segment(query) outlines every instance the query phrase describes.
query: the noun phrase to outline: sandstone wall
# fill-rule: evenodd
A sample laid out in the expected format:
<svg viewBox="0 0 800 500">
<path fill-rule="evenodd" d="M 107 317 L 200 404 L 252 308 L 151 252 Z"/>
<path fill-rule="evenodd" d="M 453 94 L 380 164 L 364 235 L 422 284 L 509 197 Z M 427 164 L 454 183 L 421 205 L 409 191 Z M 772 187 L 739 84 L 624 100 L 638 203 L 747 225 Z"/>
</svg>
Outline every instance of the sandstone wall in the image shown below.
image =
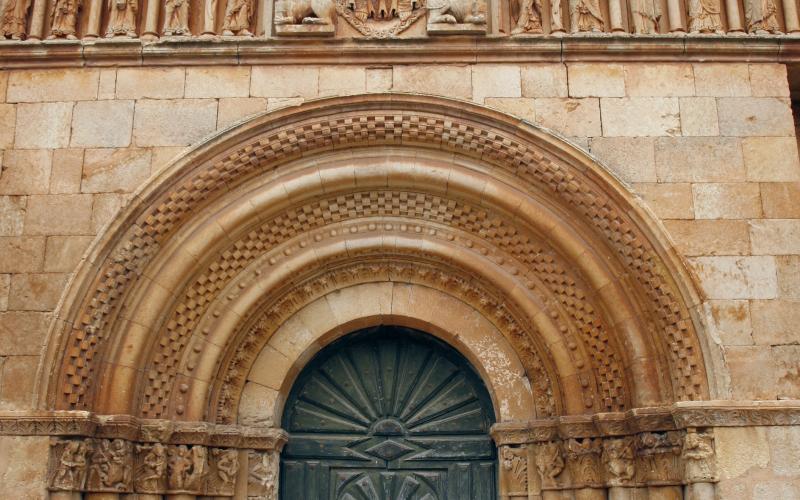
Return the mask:
<svg viewBox="0 0 800 500">
<path fill-rule="evenodd" d="M 800 201 L 800 169 L 785 66 L 774 64 L 605 64 L 396 65 L 392 67 L 258 66 L 24 70 L 0 72 L 0 393 L 0 410 L 32 409 L 39 360 L 49 325 L 64 288 L 89 244 L 137 188 L 185 148 L 249 115 L 319 97 L 370 92 L 416 92 L 475 101 L 522 117 L 560 133 L 604 161 L 657 216 L 694 273 L 708 300 L 708 330 L 725 358 L 717 377 L 722 383 L 716 399 L 800 399 Z M 719 434 L 722 491 L 726 498 L 790 498 L 800 496 L 799 470 L 800 433 L 790 428 L 728 429 Z"/>
</svg>

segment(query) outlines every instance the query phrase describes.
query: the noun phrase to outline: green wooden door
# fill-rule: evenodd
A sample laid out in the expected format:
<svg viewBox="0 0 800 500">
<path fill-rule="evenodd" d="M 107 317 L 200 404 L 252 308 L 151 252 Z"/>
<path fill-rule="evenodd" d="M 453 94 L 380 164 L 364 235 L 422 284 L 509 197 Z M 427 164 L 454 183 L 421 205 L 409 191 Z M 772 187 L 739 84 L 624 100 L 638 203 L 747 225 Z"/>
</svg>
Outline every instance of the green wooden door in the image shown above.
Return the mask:
<svg viewBox="0 0 800 500">
<path fill-rule="evenodd" d="M 302 372 L 288 398 L 282 425 L 291 435 L 282 455 L 281 472 L 281 499 L 286 500 L 496 500 L 495 448 L 488 432 L 495 416 L 486 389 L 474 371 L 458 352 L 425 334 L 405 328 L 378 327 L 347 336 L 322 351 Z"/>
</svg>

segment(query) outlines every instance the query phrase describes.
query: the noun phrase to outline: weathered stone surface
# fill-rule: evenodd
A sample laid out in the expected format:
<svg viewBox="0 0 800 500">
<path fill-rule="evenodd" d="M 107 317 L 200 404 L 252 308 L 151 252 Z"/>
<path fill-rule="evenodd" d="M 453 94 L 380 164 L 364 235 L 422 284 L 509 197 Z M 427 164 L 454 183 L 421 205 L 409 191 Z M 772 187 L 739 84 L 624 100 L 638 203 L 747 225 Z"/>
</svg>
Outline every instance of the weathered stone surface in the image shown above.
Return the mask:
<svg viewBox="0 0 800 500">
<path fill-rule="evenodd" d="M 137 101 L 135 113 L 133 134 L 135 146 L 143 147 L 152 146 L 187 146 L 203 138 L 216 130 L 217 112 L 217 101 L 213 99 L 185 99 L 181 100 L 149 100 Z"/>
<path fill-rule="evenodd" d="M 634 185 L 635 192 L 641 196 L 647 206 L 651 208 L 656 215 L 660 218 L 669 219 L 690 219 L 694 218 L 694 214 L 691 185 L 678 183 L 670 184 L 645 183 Z"/>
<path fill-rule="evenodd" d="M 800 330 L 798 326 L 800 322 L 800 301 L 778 300 L 753 300 L 750 307 L 753 327 L 753 337 L 756 343 L 764 345 L 793 344 L 800 344 Z"/>
<path fill-rule="evenodd" d="M 725 359 L 731 376 L 732 399 L 739 400 L 766 399 L 775 399 L 778 393 L 776 384 L 777 376 L 776 360 L 769 346 L 730 346 L 725 348 Z M 747 469 L 735 471 L 739 474 L 747 473 Z"/>
<path fill-rule="evenodd" d="M 276 390 L 268 388 L 253 382 L 249 382 L 245 384 L 239 405 L 238 420 L 237 424 L 261 427 L 271 427 L 275 424 L 274 419 L 274 406 L 279 394 Z"/>
<path fill-rule="evenodd" d="M 710 299 L 769 299 L 776 298 L 778 291 L 775 258 L 766 256 L 742 257 L 732 256 L 692 257 L 690 261 L 700 280 L 700 284 Z"/>
<path fill-rule="evenodd" d="M 715 331 L 725 346 L 746 345 L 753 345 L 753 329 L 751 321 L 749 300 L 714 300 L 709 302 L 711 312 L 714 323 Z"/>
<path fill-rule="evenodd" d="M 52 236 L 47 238 L 46 244 L 44 266 L 44 271 L 51 273 L 66 273 L 75 271 L 84 253 L 94 239 L 94 236 Z"/>
<path fill-rule="evenodd" d="M 742 147 L 747 176 L 747 180 L 752 181 L 774 182 L 785 181 L 800 181 L 800 160 L 798 156 L 797 141 L 795 137 L 750 137 L 742 140 Z"/>
<path fill-rule="evenodd" d="M 319 77 L 319 95 L 324 96 L 341 95 L 360 94 L 366 92 L 366 71 L 364 67 L 350 66 L 344 66 L 340 67 L 326 67 L 320 68 Z"/>
<path fill-rule="evenodd" d="M 73 108 L 73 103 L 54 102 L 56 103 L 43 103 L 21 104 L 17 105 L 17 115 L 14 146 L 20 149 L 51 149 L 68 147 L 70 138 L 70 126 Z"/>
<path fill-rule="evenodd" d="M 98 99 L 104 100 L 105 99 L 114 99 L 116 95 L 116 84 L 117 68 L 104 68 L 100 70 L 98 90 Z"/>
<path fill-rule="evenodd" d="M 254 97 L 303 97 L 307 98 L 316 97 L 319 92 L 319 69 L 314 67 L 292 66 L 266 66 L 262 67 L 253 67 L 251 79 L 250 95 Z"/>
<path fill-rule="evenodd" d="M 9 104 L 0 104 L 0 149 L 5 149 L 13 147 L 15 135 L 16 113 L 16 106 Z"/>
<path fill-rule="evenodd" d="M 184 96 L 188 98 L 217 98 L 248 97 L 250 90 L 250 75 L 251 71 L 249 67 L 236 66 L 232 67 L 226 66 L 210 66 L 208 67 L 187 67 L 186 72 L 186 78 Z"/>
<path fill-rule="evenodd" d="M 92 233 L 97 233 L 109 222 L 125 203 L 126 197 L 120 194 L 98 194 L 94 196 L 94 201 L 92 209 L 91 222 Z"/>
<path fill-rule="evenodd" d="M 784 298 L 800 299 L 800 256 L 793 255 L 787 256 L 777 256 L 776 259 L 780 296 Z"/>
<path fill-rule="evenodd" d="M 772 470 L 777 476 L 790 477 L 797 479 L 800 475 L 800 444 L 800 427 L 796 426 L 775 426 L 767 429 L 767 434 L 770 446 L 771 464 Z M 779 498 L 792 498 L 792 496 L 784 497 L 771 496 L 772 499 Z M 800 491 L 794 490 L 799 494 Z"/>
<path fill-rule="evenodd" d="M 705 184 L 693 184 L 695 214 L 698 219 L 741 219 L 761 217 L 762 213 L 759 186 L 755 184 L 743 183 L 709 183 Z"/>
<path fill-rule="evenodd" d="M 180 67 L 172 68 L 134 67 L 132 68 L 118 68 L 116 79 L 116 99 L 172 99 L 184 97 L 185 69 Z"/>
<path fill-rule="evenodd" d="M 301 97 L 293 97 L 289 98 L 267 98 L 267 111 L 270 112 L 283 108 L 295 106 L 299 106 L 305 102 L 305 99 Z"/>
<path fill-rule="evenodd" d="M 637 97 L 619 99 L 605 98 L 601 99 L 600 103 L 603 120 L 603 135 L 608 137 L 621 136 L 635 137 L 640 136 L 671 136 L 680 134 L 680 117 L 679 102 L 677 98 L 664 98 Z"/>
<path fill-rule="evenodd" d="M 366 82 L 366 92 L 387 92 L 391 91 L 393 82 L 393 71 L 391 67 L 386 67 L 384 68 L 367 68 L 365 72 Z"/>
<path fill-rule="evenodd" d="M 639 63 L 637 64 L 625 64 L 624 69 L 626 95 L 630 97 L 660 97 L 691 96 L 695 94 L 694 78 L 692 66 L 687 64 Z"/>
<path fill-rule="evenodd" d="M 625 87 L 625 78 L 623 66 L 619 64 L 597 63 L 576 63 L 567 65 L 569 89 L 569 97 L 622 97 L 626 96 Z"/>
<path fill-rule="evenodd" d="M 760 185 L 762 202 L 765 217 L 770 218 L 800 218 L 800 190 L 800 182 L 794 182 L 792 183 L 764 183 Z"/>
<path fill-rule="evenodd" d="M 217 129 L 223 129 L 247 117 L 264 112 L 267 108 L 267 98 L 224 98 L 219 100 L 219 107 L 217 121 Z"/>
<path fill-rule="evenodd" d="M 472 97 L 471 70 L 470 66 L 459 66 L 453 65 L 435 66 L 419 65 L 417 66 L 395 66 L 393 70 L 393 90 L 401 92 L 413 92 L 429 94 L 447 95 L 453 97 L 458 97 L 467 99 Z"/>
<path fill-rule="evenodd" d="M 750 225 L 752 249 L 754 255 L 781 255 L 800 254 L 800 220 L 796 219 L 772 219 L 768 220 L 756 220 L 750 221 Z"/>
<path fill-rule="evenodd" d="M 524 65 L 520 68 L 521 72 L 521 93 L 523 97 L 567 97 L 569 94 L 567 76 L 567 70 L 565 64 L 534 64 L 532 65 Z"/>
<path fill-rule="evenodd" d="M 770 347 L 770 356 L 774 363 L 774 377 L 776 381 L 774 385 L 772 397 L 767 399 L 800 399 L 800 367 L 797 361 L 800 357 L 800 345 L 794 344 L 792 345 L 777 345 Z"/>
<path fill-rule="evenodd" d="M 6 102 L 12 103 L 19 102 L 47 102 L 93 100 L 97 98 L 98 90 L 99 70 L 86 68 L 78 69 L 56 69 L 13 71 L 9 73 Z"/>
<path fill-rule="evenodd" d="M 761 63 L 763 64 L 749 64 L 750 84 L 753 96 L 774 97 L 788 97 L 790 93 L 786 66 L 782 64 Z"/>
<path fill-rule="evenodd" d="M 169 165 L 174 159 L 187 149 L 183 147 L 158 147 L 154 148 L 150 148 L 151 154 L 151 160 L 150 175 L 154 176 Z"/>
<path fill-rule="evenodd" d="M 0 237 L 0 273 L 15 273 L 34 272 L 42 270 L 45 245 L 45 239 L 42 237 Z"/>
<path fill-rule="evenodd" d="M 721 479 L 739 478 L 753 468 L 762 469 L 768 466 L 770 458 L 769 446 L 765 428 L 759 428 L 729 427 L 731 428 L 716 428 L 714 432 L 718 471 Z"/>
<path fill-rule="evenodd" d="M 9 298 L 9 311 L 54 311 L 69 276 L 61 273 L 30 274 L 16 274 L 12 276 L 11 291 Z"/>
<path fill-rule="evenodd" d="M 150 176 L 151 153 L 150 149 L 129 148 L 131 149 L 88 149 L 85 153 L 85 159 L 83 167 L 81 189 L 82 193 L 94 193 L 115 192 L 124 193 L 131 192 L 138 188 Z"/>
<path fill-rule="evenodd" d="M 711 138 L 678 137 L 674 138 L 659 138 L 655 140 L 655 158 L 657 175 L 659 182 L 732 182 L 745 180 L 745 168 L 739 140 L 734 138 Z"/>
<path fill-rule="evenodd" d="M 0 311 L 7 311 L 8 307 L 8 301 L 10 289 L 11 275 L 9 274 L 0 274 Z M 2 324 L 0 321 L 0 325 Z"/>
<path fill-rule="evenodd" d="M 2 364 L 2 376 L 0 376 L 0 410 L 30 410 L 33 406 L 33 391 L 36 379 L 36 373 L 39 356 L 10 356 Z M 41 490 L 46 484 L 42 478 L 40 483 L 31 486 Z M 46 462 L 46 458 L 42 459 Z"/>
<path fill-rule="evenodd" d="M 794 136 L 794 124 L 788 99 L 774 98 L 722 98 L 717 101 L 719 120 L 720 134 L 724 136 Z"/>
<path fill-rule="evenodd" d="M 701 96 L 725 97 L 736 96 L 751 96 L 749 68 L 747 64 L 715 63 L 693 64 L 695 81 L 696 95 Z"/>
<path fill-rule="evenodd" d="M 15 195 L 38 194 L 48 194 L 51 169 L 52 152 L 45 150 L 9 150 L 4 152 L 2 167 L 0 171 L 0 194 Z"/>
<path fill-rule="evenodd" d="M 53 151 L 49 193 L 53 194 L 70 194 L 80 192 L 84 155 L 84 149 L 61 149 Z"/>
<path fill-rule="evenodd" d="M 4 449 L 4 453 L 0 454 L 0 482 L 7 491 L 13 491 L 16 499 L 23 500 L 43 500 L 49 497 L 46 490 L 47 482 L 47 468 L 49 449 L 49 437 L 7 436 L 0 436 L 0 449 Z"/>
<path fill-rule="evenodd" d="M 686 256 L 748 255 L 750 251 L 749 227 L 747 222 L 742 220 L 677 220 L 664 222 L 668 231 L 672 236 L 680 253 Z"/>
<path fill-rule="evenodd" d="M 596 137 L 591 140 L 590 149 L 591 153 L 606 164 L 611 171 L 627 182 L 635 183 L 656 182 L 655 156 L 654 149 L 654 140 L 649 138 L 600 137 Z"/>
<path fill-rule="evenodd" d="M 133 125 L 134 100 L 106 100 L 104 101 L 89 101 L 76 103 L 73 111 L 71 145 L 73 147 L 126 147 L 130 145 Z"/>
<path fill-rule="evenodd" d="M 537 123 L 569 137 L 595 137 L 601 135 L 601 123 L 599 103 L 597 99 L 577 99 L 544 98 L 535 100 L 536 119 Z"/>
<path fill-rule="evenodd" d="M 26 206 L 27 202 L 27 198 L 20 196 L 0 196 L 0 236 L 18 236 L 22 235 Z"/>
<path fill-rule="evenodd" d="M 753 488 L 753 493 L 751 498 L 754 500 L 767 500 L 796 498 L 800 498 L 800 489 L 797 485 L 778 480 L 772 480 L 770 481 L 761 481 L 756 483 Z"/>
<path fill-rule="evenodd" d="M 0 314 L 0 356 L 35 355 L 40 354 L 46 338 L 52 317 L 52 313 L 29 311 L 8 311 Z"/>
<path fill-rule="evenodd" d="M 681 126 L 681 131 L 683 136 L 719 136 L 719 126 L 716 99 L 709 97 L 684 97 L 679 99 Z"/>
<path fill-rule="evenodd" d="M 472 73 L 472 80 L 473 100 L 479 103 L 483 103 L 486 97 L 521 97 L 521 78 L 520 67 L 516 65 L 505 65 L 482 64 L 473 66 Z"/>
<path fill-rule="evenodd" d="M 34 195 L 29 198 L 25 222 L 25 234 L 30 235 L 86 235 L 91 234 L 91 227 L 92 195 L 73 194 L 71 195 Z"/>
<path fill-rule="evenodd" d="M 267 345 L 262 350 L 251 368 L 248 379 L 268 388 L 280 390 L 284 380 L 291 367 L 291 362 L 286 356 Z"/>
<path fill-rule="evenodd" d="M 535 108 L 535 100 L 531 98 L 486 98 L 484 103 L 485 105 L 515 116 L 525 119 L 531 122 L 535 122 L 536 115 Z"/>
</svg>

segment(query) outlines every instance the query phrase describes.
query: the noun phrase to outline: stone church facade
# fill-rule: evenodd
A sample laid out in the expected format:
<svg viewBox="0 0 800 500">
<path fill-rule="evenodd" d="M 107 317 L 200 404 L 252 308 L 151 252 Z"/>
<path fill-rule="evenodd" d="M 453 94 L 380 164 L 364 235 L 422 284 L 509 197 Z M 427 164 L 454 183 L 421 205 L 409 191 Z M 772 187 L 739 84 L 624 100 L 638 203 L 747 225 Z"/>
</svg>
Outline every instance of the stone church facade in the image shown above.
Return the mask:
<svg viewBox="0 0 800 500">
<path fill-rule="evenodd" d="M 468 0 L 114 0 L 3 0 L 0 8 L 0 497 L 22 499 L 85 500 L 357 500 L 627 500 L 798 499 L 800 495 L 800 171 L 793 102 L 800 48 L 797 4 L 787 0 Z"/>
</svg>

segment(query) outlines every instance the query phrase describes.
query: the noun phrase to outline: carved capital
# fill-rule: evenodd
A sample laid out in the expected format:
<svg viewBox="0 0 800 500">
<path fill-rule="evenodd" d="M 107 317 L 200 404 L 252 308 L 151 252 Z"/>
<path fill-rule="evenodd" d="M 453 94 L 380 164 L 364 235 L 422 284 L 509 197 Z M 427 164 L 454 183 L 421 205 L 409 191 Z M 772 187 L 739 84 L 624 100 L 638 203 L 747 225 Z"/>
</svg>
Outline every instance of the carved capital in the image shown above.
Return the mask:
<svg viewBox="0 0 800 500">
<path fill-rule="evenodd" d="M 536 467 L 540 477 L 543 490 L 550 489 L 557 489 L 560 485 L 558 479 L 565 467 L 565 463 L 561 443 L 557 441 L 550 442 L 539 444 L 535 446 L 535 457 Z"/>
<path fill-rule="evenodd" d="M 681 460 L 682 432 L 647 432 L 636 435 L 636 455 L 637 483 L 654 486 L 659 485 L 674 485 L 681 484 L 683 475 Z"/>
<path fill-rule="evenodd" d="M 629 436 L 628 437 L 609 439 L 603 440 L 603 447 L 602 460 L 604 465 L 608 486 L 631 486 L 635 473 L 635 458 L 634 447 L 635 443 L 633 437 Z"/>
<path fill-rule="evenodd" d="M 577 439 L 570 439 L 565 442 L 567 465 L 572 481 L 572 486 L 576 488 L 582 488 L 587 487 L 598 488 L 603 486 L 603 467 L 601 459 L 603 448 L 601 438 L 579 438 Z"/>
<path fill-rule="evenodd" d="M 683 442 L 682 455 L 684 462 L 684 480 L 688 483 L 693 483 L 712 482 L 716 481 L 716 470 L 714 440 L 713 436 L 710 432 L 698 432 L 691 428 L 686 434 Z"/>
<path fill-rule="evenodd" d="M 257 497 L 266 500 L 276 500 L 279 489 L 278 485 L 279 477 L 279 456 L 277 452 L 261 452 L 251 451 L 248 455 L 248 486 L 247 491 L 248 497 Z"/>
</svg>

